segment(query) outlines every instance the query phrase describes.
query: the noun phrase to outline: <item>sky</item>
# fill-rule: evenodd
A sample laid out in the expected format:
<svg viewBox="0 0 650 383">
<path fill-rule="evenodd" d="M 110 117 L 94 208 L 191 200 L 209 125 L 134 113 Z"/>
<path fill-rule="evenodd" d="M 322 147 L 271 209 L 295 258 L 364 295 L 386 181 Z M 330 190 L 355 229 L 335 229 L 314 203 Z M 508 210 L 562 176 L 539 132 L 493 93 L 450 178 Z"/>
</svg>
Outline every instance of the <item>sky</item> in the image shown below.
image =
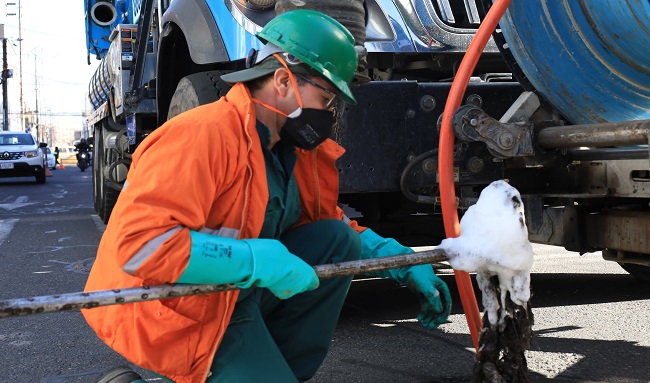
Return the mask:
<svg viewBox="0 0 650 383">
<path fill-rule="evenodd" d="M 13 69 L 13 78 L 8 80 L 8 96 L 11 130 L 15 130 L 20 112 L 20 72 L 18 3 L 21 7 L 22 67 L 22 79 L 23 101 L 26 110 L 35 110 L 38 92 L 39 121 L 69 127 L 80 130 L 82 127 L 86 88 L 99 62 L 93 56 L 88 63 L 85 39 L 84 0 L 5 0 L 0 5 L 0 24 L 4 24 L 4 32 L 7 39 L 7 56 L 9 69 Z M 17 15 L 7 15 L 13 13 Z"/>
</svg>

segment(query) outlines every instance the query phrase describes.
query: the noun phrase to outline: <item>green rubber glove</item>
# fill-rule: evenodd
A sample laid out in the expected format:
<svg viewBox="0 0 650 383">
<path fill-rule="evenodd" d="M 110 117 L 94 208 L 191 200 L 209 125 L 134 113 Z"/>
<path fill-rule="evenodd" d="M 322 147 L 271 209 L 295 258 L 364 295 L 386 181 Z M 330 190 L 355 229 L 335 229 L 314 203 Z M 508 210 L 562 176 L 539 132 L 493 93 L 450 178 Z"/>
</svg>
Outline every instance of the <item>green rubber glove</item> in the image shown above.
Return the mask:
<svg viewBox="0 0 650 383">
<path fill-rule="evenodd" d="M 451 310 L 451 296 L 447 284 L 435 274 L 431 265 L 426 264 L 405 268 L 403 281 L 418 298 L 420 303 L 421 309 L 418 319 L 423 326 L 430 329 L 435 329 L 440 325 L 446 322 Z"/>
<path fill-rule="evenodd" d="M 430 329 L 435 329 L 441 324 L 446 322 L 450 313 L 452 303 L 450 294 L 447 284 L 435 274 L 431 265 L 426 264 L 420 265 L 369 273 L 366 275 L 386 278 L 390 278 L 408 287 L 419 299 L 421 309 L 418 319 L 423 326 Z M 367 228 L 360 236 L 362 244 L 362 260 L 415 252 L 410 248 L 402 245 L 392 238 L 384 238 Z"/>
<path fill-rule="evenodd" d="M 299 293 L 315 289 L 319 286 L 319 280 L 313 268 L 301 259 L 293 254 L 278 240 L 268 239 L 251 239 L 239 240 L 191 231 L 190 232 L 192 242 L 189 263 L 176 283 L 211 284 L 233 284 L 240 288 L 248 288 L 252 286 L 268 288 L 274 295 L 281 299 L 287 299 Z"/>
</svg>

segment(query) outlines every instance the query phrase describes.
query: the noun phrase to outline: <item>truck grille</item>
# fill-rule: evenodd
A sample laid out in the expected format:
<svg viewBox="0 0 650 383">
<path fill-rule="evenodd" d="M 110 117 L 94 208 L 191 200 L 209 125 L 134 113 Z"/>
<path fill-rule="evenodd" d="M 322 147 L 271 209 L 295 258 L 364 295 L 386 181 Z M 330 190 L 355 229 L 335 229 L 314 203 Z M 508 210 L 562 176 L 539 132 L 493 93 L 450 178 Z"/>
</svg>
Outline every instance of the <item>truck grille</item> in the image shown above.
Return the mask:
<svg viewBox="0 0 650 383">
<path fill-rule="evenodd" d="M 430 0 L 440 21 L 449 26 L 454 28 L 465 29 L 478 29 L 480 23 L 484 16 L 482 4 L 480 4 L 481 0 Z"/>
</svg>

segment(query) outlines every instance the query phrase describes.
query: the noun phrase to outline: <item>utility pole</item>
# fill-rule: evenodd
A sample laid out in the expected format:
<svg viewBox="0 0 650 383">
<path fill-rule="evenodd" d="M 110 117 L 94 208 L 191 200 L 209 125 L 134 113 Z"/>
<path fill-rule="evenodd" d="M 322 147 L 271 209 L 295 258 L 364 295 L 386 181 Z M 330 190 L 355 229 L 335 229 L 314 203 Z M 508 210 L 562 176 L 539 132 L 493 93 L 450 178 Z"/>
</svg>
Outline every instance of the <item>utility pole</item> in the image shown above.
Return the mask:
<svg viewBox="0 0 650 383">
<path fill-rule="evenodd" d="M 0 24 L 0 38 L 2 39 L 3 53 L 3 57 L 2 74 L 1 78 L 2 80 L 3 112 L 3 130 L 9 130 L 8 107 L 8 94 L 7 81 L 9 77 L 8 72 L 7 49 L 7 40 L 4 35 L 4 24 Z"/>
<path fill-rule="evenodd" d="M 37 139 L 39 143 L 44 141 L 43 137 L 39 138 L 39 116 L 38 95 L 38 87 L 37 66 L 37 57 L 38 56 L 34 55 L 34 59 L 35 65 L 34 64 L 35 78 L 35 112 L 34 110 L 35 116 L 35 121 L 36 133 Z M 41 135 L 43 135 L 42 132 Z"/>
<path fill-rule="evenodd" d="M 21 4 L 20 0 L 18 0 L 18 8 L 19 30 L 19 39 L 18 37 L 19 45 L 19 65 L 20 87 L 20 108 L 21 130 L 25 131 L 24 107 L 23 102 L 23 82 L 22 59 L 22 42 L 21 11 Z"/>
</svg>

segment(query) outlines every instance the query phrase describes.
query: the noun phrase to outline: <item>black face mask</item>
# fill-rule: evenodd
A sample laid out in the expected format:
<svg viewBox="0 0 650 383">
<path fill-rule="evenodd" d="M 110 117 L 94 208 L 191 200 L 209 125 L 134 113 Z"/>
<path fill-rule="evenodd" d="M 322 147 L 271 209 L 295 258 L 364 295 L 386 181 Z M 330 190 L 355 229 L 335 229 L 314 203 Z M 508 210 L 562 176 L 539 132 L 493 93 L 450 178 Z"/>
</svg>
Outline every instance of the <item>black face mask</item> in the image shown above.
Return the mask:
<svg viewBox="0 0 650 383">
<path fill-rule="evenodd" d="M 313 150 L 330 136 L 334 122 L 334 113 L 330 111 L 310 108 L 301 108 L 300 110 L 293 113 L 300 112 L 296 117 L 288 117 L 280 130 L 280 137 L 282 141 L 295 147 L 307 150 Z"/>
</svg>

